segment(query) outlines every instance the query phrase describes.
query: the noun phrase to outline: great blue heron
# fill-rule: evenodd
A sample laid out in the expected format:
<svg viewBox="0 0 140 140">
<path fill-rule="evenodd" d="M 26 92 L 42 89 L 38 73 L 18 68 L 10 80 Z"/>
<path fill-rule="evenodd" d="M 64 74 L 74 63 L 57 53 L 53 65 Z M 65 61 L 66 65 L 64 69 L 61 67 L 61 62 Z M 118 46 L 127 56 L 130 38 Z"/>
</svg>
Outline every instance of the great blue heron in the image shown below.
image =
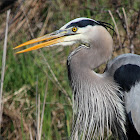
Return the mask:
<svg viewBox="0 0 140 140">
<path fill-rule="evenodd" d="M 68 75 L 73 92 L 74 96 L 73 110 L 74 114 L 73 126 L 72 130 L 71 139 L 80 139 L 84 140 L 99 139 L 103 139 L 108 136 L 111 131 L 115 138 L 115 139 L 119 138 L 119 140 L 129 139 L 133 140 L 140 139 L 140 56 L 133 54 L 127 54 L 121 55 L 108 63 L 106 70 L 103 74 L 99 74 L 93 71 L 96 68 L 109 60 L 112 54 L 113 48 L 113 40 L 107 29 L 108 28 L 112 28 L 110 24 L 103 22 L 93 20 L 89 18 L 78 18 L 71 21 L 62 27 L 58 30 L 48 35 L 29 41 L 18 46 L 15 49 L 19 48 L 23 46 L 39 42 L 44 41 L 44 42 L 34 46 L 18 52 L 16 53 L 21 53 L 30 51 L 34 50 L 48 46 L 56 46 L 60 45 L 65 46 L 69 46 L 81 41 L 81 45 L 72 52 L 69 56 L 67 62 L 68 71 Z"/>
</svg>

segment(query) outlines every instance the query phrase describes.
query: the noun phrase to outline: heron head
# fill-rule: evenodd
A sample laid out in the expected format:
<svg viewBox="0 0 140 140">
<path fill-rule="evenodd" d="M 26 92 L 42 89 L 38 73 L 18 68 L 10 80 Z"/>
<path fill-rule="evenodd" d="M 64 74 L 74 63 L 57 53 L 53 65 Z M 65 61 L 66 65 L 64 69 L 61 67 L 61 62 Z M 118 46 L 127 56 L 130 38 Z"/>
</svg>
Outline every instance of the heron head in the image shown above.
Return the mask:
<svg viewBox="0 0 140 140">
<path fill-rule="evenodd" d="M 92 34 L 95 34 L 95 36 L 98 32 L 97 28 L 95 28 L 100 26 L 105 27 L 104 29 L 109 27 L 109 28 L 113 29 L 110 25 L 110 24 L 104 22 L 96 21 L 92 19 L 88 18 L 78 18 L 69 22 L 62 27 L 58 30 L 49 34 L 43 36 L 26 42 L 14 48 L 15 49 L 28 45 L 36 43 L 40 43 L 36 45 L 33 45 L 32 47 L 22 50 L 16 53 L 22 53 L 38 49 L 45 47 L 56 46 L 60 45 L 65 46 L 69 46 L 74 44 L 78 42 L 80 42 L 89 43 L 91 39 L 91 35 L 90 35 L 92 30 L 93 31 Z M 92 37 L 93 39 L 93 36 Z"/>
</svg>

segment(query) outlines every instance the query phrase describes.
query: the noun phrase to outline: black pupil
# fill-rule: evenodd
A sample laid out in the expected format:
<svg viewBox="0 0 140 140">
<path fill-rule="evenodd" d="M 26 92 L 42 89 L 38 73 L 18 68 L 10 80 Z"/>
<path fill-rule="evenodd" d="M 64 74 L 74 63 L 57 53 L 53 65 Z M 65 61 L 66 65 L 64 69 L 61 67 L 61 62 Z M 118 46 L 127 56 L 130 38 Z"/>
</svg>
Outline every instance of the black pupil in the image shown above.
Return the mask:
<svg viewBox="0 0 140 140">
<path fill-rule="evenodd" d="M 76 31 L 76 27 L 75 28 L 74 26 L 73 31 Z"/>
</svg>

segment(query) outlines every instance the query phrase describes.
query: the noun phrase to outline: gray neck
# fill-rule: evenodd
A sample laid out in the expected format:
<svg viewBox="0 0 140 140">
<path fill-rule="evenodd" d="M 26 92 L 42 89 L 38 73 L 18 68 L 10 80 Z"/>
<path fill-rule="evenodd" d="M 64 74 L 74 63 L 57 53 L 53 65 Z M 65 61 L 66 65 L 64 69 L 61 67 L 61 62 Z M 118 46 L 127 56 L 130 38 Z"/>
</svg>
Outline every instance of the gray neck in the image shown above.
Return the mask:
<svg viewBox="0 0 140 140">
<path fill-rule="evenodd" d="M 107 76 L 106 74 L 100 75 L 94 72 L 93 69 L 105 62 L 110 58 L 112 51 L 112 38 L 103 30 L 102 34 L 97 34 L 100 38 L 100 40 L 96 39 L 89 40 L 91 46 L 88 48 L 85 46 L 81 46 L 71 53 L 68 60 L 68 73 L 70 82 L 73 90 L 74 96 L 74 106 L 75 112 L 74 110 L 75 118 L 74 124 L 73 126 L 72 139 L 75 139 L 73 134 L 78 133 L 83 136 L 82 139 L 88 138 L 89 139 L 100 137 L 102 140 L 105 132 L 103 128 L 106 128 L 108 134 L 112 127 L 116 129 L 116 135 L 117 137 L 117 132 L 121 131 L 119 138 L 124 137 L 121 135 L 125 135 L 125 126 L 124 128 L 125 118 L 123 112 L 123 107 L 121 99 L 117 96 L 117 92 L 119 92 L 118 86 L 114 82 L 112 78 Z M 106 35 L 106 39 L 102 37 Z M 92 134 L 94 130 L 94 135 Z"/>
</svg>

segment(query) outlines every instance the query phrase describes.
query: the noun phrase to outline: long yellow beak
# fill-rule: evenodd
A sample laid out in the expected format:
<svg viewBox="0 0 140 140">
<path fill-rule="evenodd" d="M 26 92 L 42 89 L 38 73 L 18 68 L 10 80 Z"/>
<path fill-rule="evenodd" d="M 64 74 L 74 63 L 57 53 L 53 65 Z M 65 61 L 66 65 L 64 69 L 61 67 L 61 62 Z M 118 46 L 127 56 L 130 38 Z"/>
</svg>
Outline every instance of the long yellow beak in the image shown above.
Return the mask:
<svg viewBox="0 0 140 140">
<path fill-rule="evenodd" d="M 22 47 L 28 45 L 36 43 L 40 43 L 40 44 L 38 44 L 29 48 L 21 50 L 21 51 L 16 52 L 16 54 L 22 53 L 30 51 L 39 49 L 45 47 L 53 45 L 58 43 L 63 42 L 66 34 L 66 31 L 61 31 L 61 32 L 58 30 L 58 31 L 47 35 L 45 35 L 41 37 L 31 40 L 19 45 L 20 46 L 18 46 L 13 49 L 17 49 Z M 60 33 L 57 33 L 59 31 Z M 39 42 L 43 42 L 41 43 Z"/>
</svg>

